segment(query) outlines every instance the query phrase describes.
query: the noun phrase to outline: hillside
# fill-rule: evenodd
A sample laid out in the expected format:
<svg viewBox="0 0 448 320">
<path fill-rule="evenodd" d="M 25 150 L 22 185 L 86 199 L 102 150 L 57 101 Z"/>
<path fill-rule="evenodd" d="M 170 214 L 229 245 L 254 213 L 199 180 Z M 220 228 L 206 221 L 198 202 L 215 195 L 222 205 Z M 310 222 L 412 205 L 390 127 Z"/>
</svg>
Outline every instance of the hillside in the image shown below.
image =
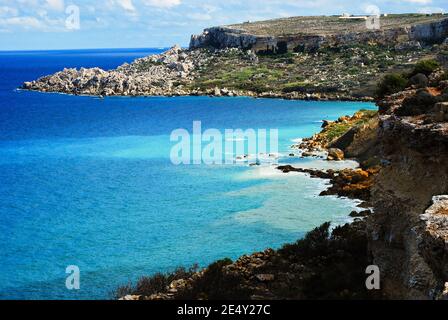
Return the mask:
<svg viewBox="0 0 448 320">
<path fill-rule="evenodd" d="M 331 47 L 344 45 L 377 44 L 388 46 L 406 43 L 420 42 L 424 44 L 442 43 L 448 35 L 448 16 L 439 14 L 435 15 L 409 14 L 405 15 L 389 15 L 380 17 L 380 29 L 373 29 L 368 25 L 366 20 L 358 17 L 299 17 L 281 19 L 208 28 L 201 35 L 192 35 L 189 48 L 202 48 L 206 47 L 221 48 L 227 48 L 231 47 L 249 50 L 259 53 L 272 53 L 283 54 L 289 52 L 314 52 L 325 47 Z"/>
<path fill-rule="evenodd" d="M 265 36 L 279 36 L 299 34 L 333 35 L 348 32 L 367 32 L 365 20 L 359 20 L 341 19 L 340 16 L 322 16 L 316 17 L 313 16 L 309 17 L 295 17 L 237 24 L 227 26 L 230 28 L 243 31 L 254 35 Z M 417 25 L 437 22 L 448 18 L 448 15 L 405 14 L 396 14 L 394 15 L 381 16 L 381 30 L 387 30 L 407 27 L 408 28 Z"/>
<path fill-rule="evenodd" d="M 76 70 L 69 69 L 23 84 L 23 89 L 51 92 L 60 92 L 79 95 L 114 96 L 171 96 L 186 95 L 245 96 L 296 99 L 331 100 L 357 100 L 370 101 L 374 98 L 377 79 L 390 72 L 409 70 L 419 59 L 438 58 L 442 61 L 448 62 L 448 16 L 415 14 L 382 17 L 382 30 L 368 30 L 364 21 L 339 19 L 338 17 L 300 17 L 206 29 L 201 35 L 192 36 L 190 49 L 184 49 L 176 46 L 164 53 L 139 59 L 133 62 L 108 71 L 97 68 Z M 262 35 L 255 35 L 248 32 L 253 32 Z"/>
</svg>

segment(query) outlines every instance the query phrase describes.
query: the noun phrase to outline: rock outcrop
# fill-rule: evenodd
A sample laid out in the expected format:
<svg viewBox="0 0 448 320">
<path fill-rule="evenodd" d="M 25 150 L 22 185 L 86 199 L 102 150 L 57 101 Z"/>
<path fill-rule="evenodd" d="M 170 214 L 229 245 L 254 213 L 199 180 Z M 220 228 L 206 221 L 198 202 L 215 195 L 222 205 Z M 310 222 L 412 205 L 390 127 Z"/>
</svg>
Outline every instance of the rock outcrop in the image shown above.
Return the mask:
<svg viewBox="0 0 448 320">
<path fill-rule="evenodd" d="M 132 64 L 125 64 L 114 70 L 106 71 L 99 68 L 86 69 L 82 67 L 80 70 L 72 69 L 65 69 L 52 75 L 46 76 L 31 82 L 24 82 L 22 89 L 35 90 L 45 92 L 56 92 L 80 95 L 112 96 L 117 95 L 121 96 L 187 94 L 183 89 L 182 84 L 188 84 L 191 80 L 191 73 L 204 62 L 205 57 L 199 52 L 192 54 L 186 54 L 185 51 L 178 46 L 174 46 L 173 48 L 159 55 L 155 55 L 135 60 Z"/>
<path fill-rule="evenodd" d="M 444 20 L 428 23 L 415 25 L 410 28 L 409 33 L 409 39 L 415 41 L 421 41 L 427 43 L 441 43 L 445 41 L 448 37 L 448 19 L 444 19 Z"/>
<path fill-rule="evenodd" d="M 445 100 L 441 89 L 444 84 L 440 82 L 440 87 L 426 88 L 423 95 L 421 91 L 409 90 L 390 96 L 380 103 L 380 119 L 378 132 L 379 154 L 384 165 L 372 188 L 371 200 L 376 213 L 368 217 L 367 222 L 369 245 L 375 262 L 380 268 L 383 276 L 382 280 L 384 291 L 390 298 L 423 299 L 434 299 L 440 297 L 448 280 L 446 269 L 447 244 L 444 212 L 448 209 L 445 197 L 433 197 L 448 192 L 448 124 L 443 116 L 443 122 L 434 121 L 435 112 L 444 112 L 443 103 L 436 101 Z"/>
<path fill-rule="evenodd" d="M 337 161 L 344 160 L 345 156 L 344 152 L 341 149 L 337 148 L 329 148 L 328 151 L 328 155 L 327 160 L 335 160 Z"/>
<path fill-rule="evenodd" d="M 255 35 L 248 34 L 241 30 L 222 26 L 224 27 L 214 27 L 205 29 L 202 34 L 196 35 L 192 35 L 190 43 L 190 49 L 195 49 L 205 47 L 211 47 L 219 49 L 228 48 L 238 48 L 243 49 L 250 48 L 257 43 L 258 39 Z"/>
<path fill-rule="evenodd" d="M 377 121 L 368 121 L 359 126 L 353 127 L 340 137 L 329 143 L 327 137 L 332 124 L 327 124 L 321 133 L 301 145 L 305 147 L 328 146 L 337 146 L 346 153 L 363 160 L 362 165 L 371 169 L 360 170 L 358 176 L 352 171 L 332 173 L 331 182 L 332 186 L 322 194 L 335 194 L 367 199 L 375 212 L 365 217 L 369 250 L 373 258 L 373 264 L 378 265 L 381 271 L 382 291 L 386 298 L 399 299 L 448 299 L 448 195 L 448 145 L 448 108 L 447 84 L 441 72 L 436 71 L 425 81 L 433 86 L 418 89 L 422 83 L 409 83 L 414 87 L 387 97 L 378 103 L 380 107 L 380 113 Z M 301 170 L 285 166 L 281 168 L 284 172 Z M 360 183 L 351 180 L 359 178 Z M 344 119 L 339 119 L 339 124 L 343 123 Z M 375 170 L 371 175 L 368 170 Z"/>
</svg>

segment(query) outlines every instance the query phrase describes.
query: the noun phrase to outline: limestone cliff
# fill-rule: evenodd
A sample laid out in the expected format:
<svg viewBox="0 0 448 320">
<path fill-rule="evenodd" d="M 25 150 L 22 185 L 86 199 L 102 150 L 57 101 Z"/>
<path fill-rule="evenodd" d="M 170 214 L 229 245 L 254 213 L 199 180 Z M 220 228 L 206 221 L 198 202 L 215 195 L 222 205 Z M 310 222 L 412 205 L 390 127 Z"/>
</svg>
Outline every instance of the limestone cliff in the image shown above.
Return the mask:
<svg viewBox="0 0 448 320">
<path fill-rule="evenodd" d="M 422 299 L 435 298 L 448 279 L 446 268 L 447 243 L 446 239 L 438 239 L 431 234 L 421 216 L 432 203 L 432 196 L 448 194 L 448 123 L 423 125 L 390 115 L 380 117 L 379 139 L 381 143 L 381 156 L 389 165 L 384 167 L 377 177 L 372 193 L 372 199 L 375 212 L 368 220 L 369 246 L 374 258 L 374 263 L 380 266 L 383 276 L 384 289 L 390 298 L 405 298 Z M 442 224 L 446 224 L 448 216 L 441 216 Z"/>
<path fill-rule="evenodd" d="M 316 51 L 322 47 L 375 43 L 381 45 L 411 45 L 418 46 L 420 42 L 424 44 L 441 43 L 448 37 L 448 18 L 443 15 L 391 15 L 380 18 L 380 29 L 369 29 L 364 20 L 356 21 L 334 17 L 299 17 L 233 25 L 216 27 L 205 29 L 202 34 L 191 36 L 190 48 L 194 49 L 206 47 L 211 47 L 219 49 L 228 48 L 250 49 L 258 53 L 275 53 Z"/>
</svg>

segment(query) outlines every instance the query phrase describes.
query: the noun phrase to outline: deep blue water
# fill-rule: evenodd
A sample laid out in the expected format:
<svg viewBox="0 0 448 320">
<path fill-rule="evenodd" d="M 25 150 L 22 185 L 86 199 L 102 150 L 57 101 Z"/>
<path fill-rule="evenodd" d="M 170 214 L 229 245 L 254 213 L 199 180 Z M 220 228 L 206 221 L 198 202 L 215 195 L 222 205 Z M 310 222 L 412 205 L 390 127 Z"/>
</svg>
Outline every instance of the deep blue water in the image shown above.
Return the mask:
<svg viewBox="0 0 448 320">
<path fill-rule="evenodd" d="M 372 104 L 337 102 L 307 102 L 264 99 L 189 97 L 108 98 L 104 99 L 19 91 L 15 90 L 21 83 L 69 67 L 101 67 L 107 70 L 158 50 L 90 50 L 34 52 L 0 52 L 0 299 L 96 299 L 109 298 L 113 289 L 146 274 L 171 270 L 177 266 L 204 265 L 221 258 L 238 256 L 296 240 L 314 227 L 326 221 L 342 223 L 355 204 L 351 200 L 317 196 L 326 182 L 301 175 L 285 175 L 278 173 L 270 166 L 250 167 L 246 165 L 212 166 L 175 166 L 170 161 L 170 133 L 177 128 L 191 129 L 193 120 L 201 120 L 203 129 L 276 128 L 280 133 L 280 153 L 287 153 L 293 139 L 308 136 L 319 130 L 321 119 L 334 119 L 362 108 L 373 108 Z M 65 287 L 65 268 L 69 265 L 79 265 L 81 272 L 81 291 L 68 291 Z M 323 163 L 295 159 L 303 165 L 315 166 Z M 282 162 L 293 161 L 285 157 Z"/>
</svg>

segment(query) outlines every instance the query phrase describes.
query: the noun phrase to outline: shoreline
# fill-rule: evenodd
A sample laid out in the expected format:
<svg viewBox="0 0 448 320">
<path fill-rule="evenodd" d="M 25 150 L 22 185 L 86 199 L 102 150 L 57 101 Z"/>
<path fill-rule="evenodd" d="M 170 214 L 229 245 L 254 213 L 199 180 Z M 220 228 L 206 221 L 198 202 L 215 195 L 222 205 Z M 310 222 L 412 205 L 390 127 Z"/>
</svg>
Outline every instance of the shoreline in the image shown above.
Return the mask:
<svg viewBox="0 0 448 320">
<path fill-rule="evenodd" d="M 340 102 L 356 102 L 375 103 L 375 98 L 371 97 L 360 97 L 362 98 L 354 97 L 324 97 L 326 98 L 318 97 L 292 97 L 286 94 L 278 94 L 262 93 L 260 94 L 250 93 L 227 95 L 216 95 L 207 93 L 195 94 L 197 93 L 185 94 L 175 94 L 153 95 L 123 95 L 117 94 L 104 96 L 92 94 L 79 94 L 67 92 L 55 91 L 45 91 L 34 89 L 28 89 L 19 87 L 13 90 L 20 92 L 32 92 L 46 94 L 55 94 L 79 97 L 88 97 L 100 99 L 111 98 L 158 98 L 193 97 L 227 98 L 238 98 L 269 99 L 273 99 L 297 101 Z M 314 93 L 310 95 L 320 95 L 319 91 Z"/>
<path fill-rule="evenodd" d="M 341 238 L 332 240 L 336 243 L 340 241 L 347 242 L 347 253 L 360 250 L 356 247 L 364 242 L 365 219 L 374 213 L 373 208 L 368 199 L 351 194 L 340 193 L 345 184 L 339 185 L 340 189 L 333 192 L 329 192 L 338 184 L 337 179 L 345 172 L 351 178 L 360 172 L 358 168 L 328 169 L 305 169 L 293 166 L 287 163 L 267 166 L 272 170 L 280 173 L 280 175 L 291 172 L 303 174 L 309 179 L 319 179 L 322 183 L 319 196 L 327 196 L 337 198 L 346 198 L 353 202 L 354 211 L 345 213 L 344 221 L 328 223 L 309 231 L 306 236 L 297 240 L 296 244 L 286 243 L 276 249 L 268 248 L 262 251 L 247 253 L 232 261 L 224 257 L 203 269 L 197 269 L 187 272 L 182 268 L 175 270 L 173 274 L 169 273 L 162 276 L 168 278 L 166 285 L 166 291 L 155 291 L 148 295 L 132 292 L 131 287 L 117 289 L 115 298 L 121 300 L 160 300 L 183 299 L 194 299 L 198 297 L 189 296 L 190 286 L 202 285 L 203 278 L 208 278 L 207 273 L 218 265 L 222 266 L 223 278 L 229 277 L 226 270 L 231 273 L 230 280 L 237 276 L 243 283 L 250 283 L 255 289 L 256 294 L 244 298 L 257 299 L 276 299 L 280 297 L 264 291 L 266 286 L 275 285 L 279 276 L 273 271 L 267 271 L 265 265 L 272 265 L 275 270 L 278 266 L 289 270 L 288 275 L 292 278 L 290 267 L 297 268 L 297 263 L 289 262 L 290 257 L 284 257 L 283 263 L 277 261 L 279 255 L 289 247 L 308 242 L 314 233 L 323 228 L 327 230 L 329 237 L 333 237 L 342 231 Z M 322 266 L 315 267 L 316 262 L 311 262 L 315 258 L 310 258 L 310 261 L 302 262 L 307 267 L 301 267 L 307 273 L 313 274 L 316 268 L 322 268 Z M 355 296 L 360 296 L 371 299 L 370 295 L 359 288 L 347 294 Z M 328 151 L 325 147 L 319 160 L 325 162 L 336 163 L 326 158 Z M 368 257 L 358 253 L 355 257 L 348 259 L 361 260 L 363 265 Z M 240 294 L 232 288 L 229 294 Z M 327 254 L 318 251 L 314 254 L 326 256 Z M 355 158 L 349 158 L 354 161 L 360 166 L 360 162 Z M 287 150 L 293 150 L 295 145 L 291 145 Z M 151 281 L 149 277 L 141 281 Z M 294 138 L 299 141 L 307 138 Z M 360 269 L 356 268 L 354 272 L 359 273 Z M 305 158 L 300 154 L 295 156 Z M 213 279 L 206 281 L 213 283 Z M 284 279 L 285 283 L 291 281 Z M 334 244 L 328 244 L 329 248 Z M 299 151 L 303 153 L 305 149 Z M 290 158 L 285 155 L 285 159 Z M 356 244 L 351 244 L 352 240 Z M 245 294 L 243 289 L 241 294 Z"/>
<path fill-rule="evenodd" d="M 232 95 L 228 96 L 204 94 L 204 95 L 193 94 L 187 95 L 163 95 L 141 96 L 112 95 L 103 97 L 96 95 L 85 95 L 60 92 L 43 92 L 39 90 L 32 90 L 20 89 L 18 90 L 43 93 L 62 94 L 72 96 L 84 96 L 98 99 L 115 98 L 165 98 L 188 97 L 199 97 L 222 98 L 241 98 L 264 99 L 274 99 L 285 100 L 306 101 L 339 102 L 362 102 L 371 103 L 373 100 L 364 101 L 357 99 L 356 100 L 350 99 L 345 100 L 337 99 L 332 100 L 326 99 L 304 99 L 296 98 L 298 99 L 285 98 L 277 95 L 273 96 L 261 95 Z M 351 212 L 347 211 L 344 216 L 344 222 L 333 224 L 331 224 L 330 231 L 346 226 L 352 226 L 356 229 L 360 221 L 361 216 L 351 216 L 353 212 L 365 212 L 365 210 L 361 210 L 361 208 L 365 207 L 365 201 L 359 198 L 340 195 L 336 193 L 330 194 L 322 194 L 334 185 L 330 176 L 325 177 L 317 177 L 326 184 L 330 182 L 330 186 L 324 186 L 320 196 L 329 196 L 337 198 L 345 197 L 353 201 L 355 209 Z M 310 174 L 309 179 L 315 179 L 310 173 L 311 169 L 305 169 L 303 173 Z M 260 252 L 253 253 L 249 252 L 243 256 L 250 256 L 259 255 Z M 324 174 L 324 170 L 314 170 Z M 266 249 L 270 252 L 274 252 L 276 250 L 270 249 Z M 289 151 L 295 145 L 291 145 L 288 149 Z M 272 167 L 273 170 L 278 170 L 280 169 Z M 285 159 L 289 158 L 286 156 L 287 152 L 285 152 Z M 315 133 L 316 134 L 320 133 L 318 129 Z M 344 170 L 332 170 L 335 172 Z M 289 245 L 286 242 L 284 246 Z M 322 119 L 322 123 L 326 120 Z M 307 138 L 299 138 L 302 140 Z M 293 140 L 299 139 L 298 137 Z M 355 159 L 358 164 L 360 163 Z M 341 115 L 342 118 L 345 115 Z M 319 201 L 317 198 L 315 201 Z M 319 227 L 317 224 L 315 227 Z"/>
</svg>

